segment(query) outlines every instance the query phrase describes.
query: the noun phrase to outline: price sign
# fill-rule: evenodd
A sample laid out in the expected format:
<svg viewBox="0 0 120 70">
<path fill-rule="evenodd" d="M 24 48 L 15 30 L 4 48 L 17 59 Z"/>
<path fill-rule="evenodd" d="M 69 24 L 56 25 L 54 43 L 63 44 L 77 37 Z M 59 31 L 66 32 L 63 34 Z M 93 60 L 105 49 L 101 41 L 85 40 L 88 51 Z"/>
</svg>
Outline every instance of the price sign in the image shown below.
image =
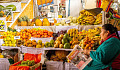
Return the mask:
<svg viewBox="0 0 120 70">
<path fill-rule="evenodd" d="M 20 36 L 15 36 L 14 39 L 20 39 Z"/>
<path fill-rule="evenodd" d="M 70 23 L 70 20 L 66 20 L 66 22 L 65 20 L 66 24 Z"/>
</svg>

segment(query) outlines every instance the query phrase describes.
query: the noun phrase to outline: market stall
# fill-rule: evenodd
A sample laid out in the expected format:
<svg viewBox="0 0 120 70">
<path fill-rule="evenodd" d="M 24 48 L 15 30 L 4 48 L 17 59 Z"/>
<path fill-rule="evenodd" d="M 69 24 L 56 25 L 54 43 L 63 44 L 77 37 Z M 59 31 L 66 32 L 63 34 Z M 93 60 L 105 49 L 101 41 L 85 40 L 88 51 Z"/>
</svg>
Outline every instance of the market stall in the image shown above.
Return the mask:
<svg viewBox="0 0 120 70">
<path fill-rule="evenodd" d="M 91 60 L 85 58 L 82 56 L 86 56 L 81 51 L 84 50 L 95 50 L 99 47 L 101 39 L 100 37 L 101 27 L 104 24 L 109 23 L 114 25 L 115 26 L 119 27 L 120 16 L 118 14 L 120 13 L 119 10 L 119 4 L 117 8 L 113 4 L 117 2 L 118 5 L 119 3 L 118 1 L 106 0 L 100 1 L 102 0 L 94 0 L 93 4 L 91 7 L 89 1 L 80 0 L 79 4 L 75 3 L 78 1 L 64 0 L 14 0 L 16 1 L 9 0 L 11 1 L 7 0 L 5 1 L 0 1 L 0 62 L 4 62 L 5 67 L 3 68 L 0 63 L 0 65 L 0 69 L 5 70 L 18 70 L 22 69 L 27 70 L 45 70 L 43 69 L 50 70 L 78 70 L 84 68 L 85 64 Z M 71 58 L 72 59 L 71 55 L 75 54 L 74 49 L 76 52 L 76 45 L 77 47 L 77 51 L 80 51 L 80 60 L 81 61 L 79 65 L 75 65 L 78 61 L 76 60 L 72 62 Z M 75 11 L 75 9 L 78 8 L 77 6 L 81 6 L 79 5 L 83 6 L 81 7 Z M 75 8 L 73 7 L 75 6 L 77 7 Z"/>
</svg>

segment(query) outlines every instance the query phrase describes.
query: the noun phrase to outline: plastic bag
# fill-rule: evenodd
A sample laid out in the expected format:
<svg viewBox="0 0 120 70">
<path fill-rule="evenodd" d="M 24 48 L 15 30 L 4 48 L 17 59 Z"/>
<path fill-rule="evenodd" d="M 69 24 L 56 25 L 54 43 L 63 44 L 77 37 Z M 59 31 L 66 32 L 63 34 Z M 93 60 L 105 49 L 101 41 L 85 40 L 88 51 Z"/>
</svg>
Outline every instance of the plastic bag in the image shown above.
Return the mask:
<svg viewBox="0 0 120 70">
<path fill-rule="evenodd" d="M 24 61 L 29 60 L 34 60 L 36 64 L 37 63 L 41 61 L 41 57 L 42 53 L 38 54 L 32 54 L 26 53 L 24 56 Z"/>
</svg>

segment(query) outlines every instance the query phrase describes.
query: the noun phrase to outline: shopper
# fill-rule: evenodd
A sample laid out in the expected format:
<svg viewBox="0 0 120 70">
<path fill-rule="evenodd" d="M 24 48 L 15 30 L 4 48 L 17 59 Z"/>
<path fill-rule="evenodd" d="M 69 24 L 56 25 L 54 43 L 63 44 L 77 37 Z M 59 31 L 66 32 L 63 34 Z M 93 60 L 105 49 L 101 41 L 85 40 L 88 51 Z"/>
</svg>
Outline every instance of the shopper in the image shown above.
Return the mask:
<svg viewBox="0 0 120 70">
<path fill-rule="evenodd" d="M 89 54 L 90 52 L 90 58 L 91 56 L 92 60 L 83 70 L 120 70 L 120 43 L 119 36 L 117 30 L 117 28 L 110 24 L 106 24 L 102 26 L 101 33 L 100 32 L 101 40 L 102 38 L 101 44 L 97 49 L 96 51 L 89 51 L 85 52 L 87 55 L 87 53 Z"/>
</svg>

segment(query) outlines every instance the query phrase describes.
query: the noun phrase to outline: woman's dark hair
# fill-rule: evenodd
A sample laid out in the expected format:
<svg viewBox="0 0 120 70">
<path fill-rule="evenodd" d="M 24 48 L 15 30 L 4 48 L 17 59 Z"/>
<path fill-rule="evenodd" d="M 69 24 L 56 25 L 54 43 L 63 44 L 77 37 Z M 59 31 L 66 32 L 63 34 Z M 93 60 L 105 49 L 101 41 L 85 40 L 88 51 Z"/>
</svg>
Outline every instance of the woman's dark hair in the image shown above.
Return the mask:
<svg viewBox="0 0 120 70">
<path fill-rule="evenodd" d="M 110 32 L 110 34 L 116 33 L 117 36 L 120 40 L 118 32 L 116 27 L 115 27 L 111 24 L 105 24 L 101 27 L 104 29 Z"/>
</svg>

